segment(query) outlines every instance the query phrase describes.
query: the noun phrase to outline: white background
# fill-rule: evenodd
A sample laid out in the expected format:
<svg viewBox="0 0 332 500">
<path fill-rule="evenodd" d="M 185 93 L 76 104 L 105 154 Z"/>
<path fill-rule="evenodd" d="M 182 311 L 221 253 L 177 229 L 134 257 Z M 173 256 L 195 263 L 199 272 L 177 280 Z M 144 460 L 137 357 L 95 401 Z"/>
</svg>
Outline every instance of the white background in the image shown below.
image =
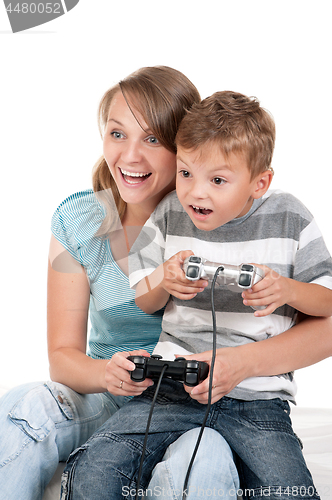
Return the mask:
<svg viewBox="0 0 332 500">
<path fill-rule="evenodd" d="M 96 119 L 98 102 L 105 90 L 139 67 L 150 65 L 169 65 L 182 71 L 194 82 L 203 98 L 218 90 L 229 89 L 256 96 L 275 117 L 277 128 L 277 142 L 273 165 L 276 173 L 272 187 L 290 191 L 301 199 L 314 214 L 332 252 L 331 209 L 331 78 L 331 10 L 329 0 L 312 2 L 301 0 L 207 0 L 203 2 L 191 0 L 146 1 L 80 0 L 79 4 L 67 14 L 49 23 L 21 33 L 12 34 L 3 3 L 0 7 L 0 42 L 1 64 L 0 92 L 1 224 L 1 260 L 0 387 L 49 378 L 46 348 L 46 276 L 50 221 L 53 211 L 66 196 L 91 186 L 91 168 L 102 152 Z M 331 377 L 332 363 L 331 358 L 315 366 L 302 370 L 297 373 L 299 406 L 332 407 Z"/>
</svg>

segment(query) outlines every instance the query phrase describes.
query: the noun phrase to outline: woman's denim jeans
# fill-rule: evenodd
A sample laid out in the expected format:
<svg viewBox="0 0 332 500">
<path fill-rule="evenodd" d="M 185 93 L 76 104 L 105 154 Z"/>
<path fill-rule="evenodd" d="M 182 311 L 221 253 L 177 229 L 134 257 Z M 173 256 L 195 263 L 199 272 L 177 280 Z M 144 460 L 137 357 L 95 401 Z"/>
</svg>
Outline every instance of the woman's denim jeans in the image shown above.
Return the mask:
<svg viewBox="0 0 332 500">
<path fill-rule="evenodd" d="M 311 475 L 306 466 L 299 441 L 292 428 L 288 403 L 279 399 L 251 401 L 242 401 L 224 397 L 212 406 L 207 421 L 207 426 L 218 431 L 228 442 L 235 455 L 240 476 L 242 492 L 245 498 L 287 500 L 294 498 L 298 500 L 319 498 L 314 487 Z M 102 426 L 82 448 L 72 455 L 64 472 L 63 479 L 62 499 L 73 500 L 119 500 L 124 498 L 135 499 L 137 473 L 141 458 L 145 431 L 154 389 L 149 388 L 143 395 L 133 399 Z M 161 388 L 153 414 L 148 438 L 140 487 L 142 492 L 148 488 L 151 471 L 162 458 L 167 447 L 183 433 L 200 425 L 203 420 L 206 407 L 193 400 L 183 389 L 182 384 L 168 379 L 161 383 Z M 218 498 L 218 491 L 211 480 L 209 486 L 212 493 Z M 223 473 L 221 464 L 219 473 Z"/>
<path fill-rule="evenodd" d="M 115 398 L 107 394 L 97 394 L 81 395 L 63 385 L 51 382 L 45 383 L 38 382 L 21 385 L 6 393 L 0 400 L 0 500 L 41 500 L 44 490 L 51 479 L 60 461 L 66 461 L 70 453 L 87 440 L 95 430 L 99 428 L 106 420 L 120 408 L 127 399 L 122 397 Z"/>
</svg>

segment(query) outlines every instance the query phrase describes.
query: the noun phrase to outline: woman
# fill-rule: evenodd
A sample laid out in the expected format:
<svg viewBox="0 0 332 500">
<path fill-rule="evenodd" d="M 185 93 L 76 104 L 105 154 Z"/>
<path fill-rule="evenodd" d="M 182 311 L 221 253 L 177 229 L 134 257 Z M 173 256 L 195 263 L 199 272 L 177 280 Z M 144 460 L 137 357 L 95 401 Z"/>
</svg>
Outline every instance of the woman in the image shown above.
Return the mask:
<svg viewBox="0 0 332 500">
<path fill-rule="evenodd" d="M 48 342 L 51 382 L 29 384 L 15 388 L 1 399 L 0 414 L 0 482 L 1 486 L 0 499 L 40 500 L 60 461 L 66 461 L 72 451 L 86 441 L 93 432 L 132 396 L 139 394 L 152 384 L 151 380 L 132 384 L 128 371 L 135 367 L 127 358 L 129 354 L 150 354 L 159 338 L 162 313 L 148 316 L 135 306 L 134 292 L 130 290 L 126 272 L 128 251 L 140 228 L 165 194 L 174 188 L 175 166 L 175 134 L 186 109 L 200 100 L 199 92 L 182 73 L 167 67 L 141 69 L 107 92 L 100 105 L 100 122 L 104 139 L 104 155 L 95 168 L 93 176 L 93 189 L 71 196 L 60 205 L 53 216 L 48 277 Z M 230 455 L 225 461 L 230 463 L 232 486 L 238 477 Z M 91 321 L 88 355 L 86 355 L 88 314 Z M 208 433 L 203 440 L 202 447 L 211 448 Z M 220 440 L 220 451 L 224 443 Z M 136 109 L 133 115 L 131 105 Z"/>
<path fill-rule="evenodd" d="M 134 293 L 129 288 L 126 272 L 127 253 L 139 230 L 164 195 L 174 187 L 175 165 L 175 134 L 186 108 L 199 99 L 198 91 L 182 74 L 169 68 L 142 68 L 107 92 L 100 105 L 100 118 L 104 140 L 104 156 L 95 168 L 93 179 L 94 190 L 74 195 L 62 203 L 53 216 L 48 286 L 48 336 L 50 371 L 53 382 L 23 386 L 9 392 L 1 401 L 1 439 L 0 477 L 2 498 L 40 499 L 60 460 L 65 461 L 71 452 L 87 440 L 91 434 L 131 396 L 139 394 L 151 384 L 149 380 L 132 384 L 128 371 L 134 368 L 127 356 L 134 353 L 150 354 L 159 337 L 161 314 L 146 315 L 134 306 Z M 289 332 L 251 350 L 253 375 L 259 370 L 267 374 L 274 370 L 279 373 L 282 365 L 287 370 L 315 362 L 328 355 L 329 323 L 310 319 Z M 242 363 L 235 351 L 227 351 L 224 358 L 225 380 L 229 386 L 238 381 Z M 174 446 L 169 452 L 182 464 L 184 445 L 180 444 L 178 450 Z M 273 349 L 275 366 L 266 365 L 264 350 Z M 207 433 L 198 458 L 208 456 L 203 447 L 209 445 Z M 230 464 L 230 478 L 237 484 L 230 456 L 224 460 Z M 88 313 L 91 320 L 91 331 L 86 356 Z M 225 455 L 221 440 L 216 447 L 222 459 Z M 175 484 L 183 484 L 184 477 L 175 477 Z M 220 463 L 218 458 L 210 463 L 211 474 L 214 465 Z M 156 473 L 165 467 L 169 470 L 167 460 Z M 316 324 L 317 336 L 311 331 Z M 167 481 L 170 476 L 160 474 Z"/>
</svg>

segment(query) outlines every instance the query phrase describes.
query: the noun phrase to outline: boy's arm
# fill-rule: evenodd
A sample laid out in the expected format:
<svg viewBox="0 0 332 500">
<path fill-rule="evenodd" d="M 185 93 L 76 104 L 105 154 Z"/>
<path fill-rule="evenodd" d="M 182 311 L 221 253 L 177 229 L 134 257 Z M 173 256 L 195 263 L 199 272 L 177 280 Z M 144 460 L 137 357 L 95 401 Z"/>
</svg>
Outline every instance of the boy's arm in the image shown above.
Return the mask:
<svg viewBox="0 0 332 500">
<path fill-rule="evenodd" d="M 328 317 L 332 315 L 332 290 L 316 283 L 306 283 L 282 276 L 266 266 L 257 266 L 264 269 L 265 273 L 265 278 L 255 285 L 252 290 L 245 291 L 242 295 L 245 305 L 252 306 L 268 306 L 263 310 L 259 310 L 255 312 L 255 316 L 260 317 L 270 314 L 279 307 L 286 304 L 309 316 L 321 316 Z"/>
<path fill-rule="evenodd" d="M 150 315 L 165 306 L 169 299 L 170 294 L 182 300 L 189 300 L 193 298 L 207 286 L 208 282 L 204 280 L 192 281 L 187 280 L 183 271 L 182 266 L 185 258 L 193 254 L 190 250 L 187 251 L 180 251 L 164 263 L 159 266 L 148 276 L 143 279 L 137 284 L 135 302 L 137 306 Z"/>
</svg>

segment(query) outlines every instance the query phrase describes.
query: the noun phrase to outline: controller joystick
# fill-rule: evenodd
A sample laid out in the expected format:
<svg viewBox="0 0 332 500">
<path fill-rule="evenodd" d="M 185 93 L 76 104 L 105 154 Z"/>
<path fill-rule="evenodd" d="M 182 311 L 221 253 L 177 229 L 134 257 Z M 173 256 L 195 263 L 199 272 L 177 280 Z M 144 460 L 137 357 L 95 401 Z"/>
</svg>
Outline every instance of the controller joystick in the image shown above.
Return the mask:
<svg viewBox="0 0 332 500">
<path fill-rule="evenodd" d="M 150 356 L 152 357 L 131 355 L 127 358 L 135 364 L 135 369 L 129 373 L 132 381 L 139 382 L 144 381 L 147 377 L 155 380 L 159 379 L 160 374 L 164 366 L 167 366 L 164 377 L 183 382 L 186 385 L 191 386 L 195 386 L 205 379 L 206 379 L 209 371 L 209 366 L 207 363 L 194 360 L 187 360 L 184 358 L 177 358 L 173 361 L 163 360 L 161 356 L 157 355 Z"/>
</svg>

